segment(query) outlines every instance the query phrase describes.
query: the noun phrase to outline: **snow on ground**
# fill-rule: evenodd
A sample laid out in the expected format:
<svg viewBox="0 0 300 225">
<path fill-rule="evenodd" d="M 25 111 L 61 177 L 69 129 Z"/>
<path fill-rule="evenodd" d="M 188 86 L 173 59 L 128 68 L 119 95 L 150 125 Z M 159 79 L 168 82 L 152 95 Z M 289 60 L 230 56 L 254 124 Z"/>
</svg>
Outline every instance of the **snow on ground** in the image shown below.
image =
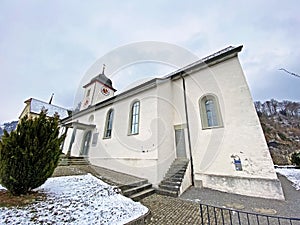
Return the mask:
<svg viewBox="0 0 300 225">
<path fill-rule="evenodd" d="M 47 194 L 47 198 L 45 201 L 37 202 L 27 206 L 23 207 L 0 208 L 0 224 L 60 224 L 78 224 L 82 225 L 87 224 L 124 224 L 147 213 L 148 209 L 139 203 L 116 193 L 114 187 L 110 186 L 93 176 L 91 174 L 74 176 L 49 178 L 44 185 L 36 189 Z M 0 189 L 4 189 L 1 185 Z"/>
<path fill-rule="evenodd" d="M 300 169 L 291 169 L 277 168 L 276 171 L 277 172 L 281 174 L 282 175 L 286 176 L 288 180 L 291 180 L 289 181 L 293 182 L 293 186 L 297 189 L 295 190 L 300 190 Z"/>
</svg>

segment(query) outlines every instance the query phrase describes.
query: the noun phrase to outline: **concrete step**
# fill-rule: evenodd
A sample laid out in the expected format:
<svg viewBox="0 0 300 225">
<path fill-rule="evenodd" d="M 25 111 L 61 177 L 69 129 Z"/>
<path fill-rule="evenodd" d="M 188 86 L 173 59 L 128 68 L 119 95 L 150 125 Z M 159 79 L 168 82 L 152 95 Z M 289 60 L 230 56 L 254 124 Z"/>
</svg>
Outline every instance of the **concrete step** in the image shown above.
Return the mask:
<svg viewBox="0 0 300 225">
<path fill-rule="evenodd" d="M 183 178 L 184 176 L 184 174 L 175 174 L 171 175 L 165 175 L 164 180 L 167 179 L 179 178 Z"/>
<path fill-rule="evenodd" d="M 159 184 L 159 188 L 171 191 L 179 191 L 180 187 L 180 185 L 175 185 L 177 186 L 173 185 Z"/>
<path fill-rule="evenodd" d="M 177 165 L 183 165 L 183 166 L 189 163 L 187 162 L 189 161 L 175 161 L 177 160 L 173 161 L 172 165 L 176 166 Z"/>
<path fill-rule="evenodd" d="M 160 188 L 157 188 L 155 191 L 157 194 L 169 196 L 173 197 L 177 197 L 178 196 L 178 192 L 176 191 L 172 191 Z"/>
<path fill-rule="evenodd" d="M 181 170 L 177 171 L 168 171 L 165 176 L 171 176 L 176 174 L 180 175 L 184 175 L 186 170 Z"/>
<path fill-rule="evenodd" d="M 159 187 L 156 191 L 159 194 L 177 197 L 181 186 L 182 181 L 186 172 L 187 167 L 189 161 L 186 159 L 175 159 L 171 165 L 169 169 L 165 175 L 163 180 L 160 182 Z"/>
<path fill-rule="evenodd" d="M 183 179 L 183 177 L 169 177 L 167 179 L 166 177 L 163 181 L 180 182 L 181 183 Z"/>
<path fill-rule="evenodd" d="M 77 165 L 88 165 L 90 164 L 87 158 L 83 157 L 71 157 L 61 156 L 60 159 L 59 164 L 60 166 Z"/>
<path fill-rule="evenodd" d="M 150 188 L 134 194 L 130 196 L 131 199 L 135 201 L 138 201 L 142 199 L 155 193 L 155 190 L 152 188 Z"/>
<path fill-rule="evenodd" d="M 181 180 L 179 181 L 165 180 L 163 180 L 160 184 L 164 185 L 179 186 L 181 185 Z"/>
<path fill-rule="evenodd" d="M 140 192 L 141 192 L 147 189 L 151 189 L 152 188 L 152 184 L 146 183 L 147 184 L 143 184 L 143 185 L 131 188 L 124 191 L 123 192 L 124 195 L 128 197 Z"/>
<path fill-rule="evenodd" d="M 186 166 L 182 166 L 178 167 L 180 166 L 174 166 L 176 167 L 172 166 L 168 169 L 171 170 L 184 170 L 188 167 Z"/>
<path fill-rule="evenodd" d="M 173 167 L 173 166 L 168 169 L 170 170 L 175 170 L 173 171 L 178 170 L 176 171 L 180 170 L 184 170 L 188 167 L 186 166 L 177 166 Z"/>
<path fill-rule="evenodd" d="M 144 179 L 140 179 L 142 180 L 136 182 L 127 184 L 121 185 L 119 187 L 123 192 L 129 189 L 130 189 L 140 186 L 147 184 L 148 184 L 148 180 Z"/>
</svg>

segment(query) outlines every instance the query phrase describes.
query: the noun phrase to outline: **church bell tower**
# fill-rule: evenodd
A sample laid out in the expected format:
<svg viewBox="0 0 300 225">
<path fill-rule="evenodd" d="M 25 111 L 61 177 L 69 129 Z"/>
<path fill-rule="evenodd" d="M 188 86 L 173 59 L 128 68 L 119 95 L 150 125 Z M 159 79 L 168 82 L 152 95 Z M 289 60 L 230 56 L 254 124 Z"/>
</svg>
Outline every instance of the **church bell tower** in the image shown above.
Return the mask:
<svg viewBox="0 0 300 225">
<path fill-rule="evenodd" d="M 85 91 L 83 99 L 80 110 L 83 110 L 107 99 L 114 96 L 114 92 L 117 90 L 112 87 L 112 81 L 104 74 L 105 70 L 105 65 L 104 63 L 102 73 L 91 79 L 91 81 L 82 87 L 86 90 Z"/>
</svg>

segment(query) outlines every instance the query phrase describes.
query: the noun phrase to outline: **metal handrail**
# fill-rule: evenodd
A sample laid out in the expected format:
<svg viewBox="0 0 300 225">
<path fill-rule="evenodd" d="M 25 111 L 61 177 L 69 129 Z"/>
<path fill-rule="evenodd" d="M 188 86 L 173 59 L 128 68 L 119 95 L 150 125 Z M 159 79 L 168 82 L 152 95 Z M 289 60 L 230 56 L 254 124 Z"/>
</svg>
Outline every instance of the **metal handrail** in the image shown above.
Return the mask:
<svg viewBox="0 0 300 225">
<path fill-rule="evenodd" d="M 200 208 L 201 224 L 204 225 L 224 225 L 228 224 L 233 225 L 266 225 L 283 225 L 287 224 L 292 225 L 300 225 L 300 218 L 294 218 L 262 214 L 249 212 L 231 209 L 229 208 L 223 208 L 204 204 L 200 204 Z"/>
</svg>

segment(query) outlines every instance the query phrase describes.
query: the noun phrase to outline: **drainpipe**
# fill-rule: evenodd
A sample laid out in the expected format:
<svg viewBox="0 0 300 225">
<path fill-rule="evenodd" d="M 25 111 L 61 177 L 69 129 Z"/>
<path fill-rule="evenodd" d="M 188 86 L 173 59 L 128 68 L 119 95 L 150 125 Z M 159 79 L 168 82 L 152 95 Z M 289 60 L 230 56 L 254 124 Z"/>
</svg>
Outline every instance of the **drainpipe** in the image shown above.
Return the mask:
<svg viewBox="0 0 300 225">
<path fill-rule="evenodd" d="M 194 174 L 193 161 L 191 145 L 190 130 L 189 126 L 189 122 L 187 106 L 186 88 L 185 80 L 181 73 L 180 77 L 182 78 L 182 79 L 184 98 L 185 113 L 187 128 L 188 141 L 189 147 L 190 162 L 191 168 L 191 176 L 192 186 L 194 186 Z"/>
</svg>

